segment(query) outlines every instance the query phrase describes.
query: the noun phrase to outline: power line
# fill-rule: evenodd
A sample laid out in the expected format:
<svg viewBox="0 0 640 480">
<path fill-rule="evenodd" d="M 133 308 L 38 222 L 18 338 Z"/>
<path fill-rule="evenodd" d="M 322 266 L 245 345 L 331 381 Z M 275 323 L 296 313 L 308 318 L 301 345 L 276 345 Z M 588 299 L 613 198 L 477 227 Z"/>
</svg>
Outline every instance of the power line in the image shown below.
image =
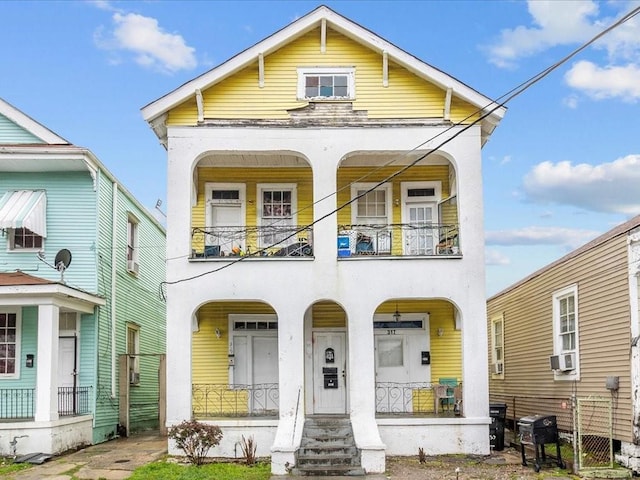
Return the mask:
<svg viewBox="0 0 640 480">
<path fill-rule="evenodd" d="M 520 95 L 554 71 L 614 29 L 620 26 L 640 13 L 640 7 L 636 7 L 586 42 L 553 64 L 527 80 L 523 82 L 488 104 L 469 115 L 464 119 L 402 154 L 360 178 L 365 178 L 373 172 L 385 167 L 406 156 L 444 134 L 463 126 L 450 137 L 443 141 L 426 153 L 420 156 L 398 170 L 352 198 L 348 201 L 303 227 L 297 229 L 285 238 L 281 239 L 278 243 L 293 237 L 331 216 L 386 183 L 400 175 L 443 147 L 463 133 L 470 129 Z M 193 276 L 171 281 L 164 281 L 160 283 L 161 294 L 164 299 L 163 286 L 176 284 L 200 278 L 210 274 L 215 273 L 230 267 L 241 261 L 259 254 L 278 244 L 274 244 L 263 248 L 251 255 L 241 256 L 222 266 Z M 338 193 L 341 189 L 314 202 L 298 211 L 308 208 Z M 481 115 L 467 124 L 463 123 L 478 114 Z M 343 188 L 349 187 L 352 182 Z"/>
</svg>

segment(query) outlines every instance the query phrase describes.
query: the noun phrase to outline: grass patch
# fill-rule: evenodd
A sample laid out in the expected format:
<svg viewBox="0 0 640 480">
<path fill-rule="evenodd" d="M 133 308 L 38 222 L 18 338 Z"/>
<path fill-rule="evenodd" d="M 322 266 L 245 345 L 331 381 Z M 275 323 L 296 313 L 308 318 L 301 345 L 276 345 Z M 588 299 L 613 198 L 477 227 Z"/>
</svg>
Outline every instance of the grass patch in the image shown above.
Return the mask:
<svg viewBox="0 0 640 480">
<path fill-rule="evenodd" d="M 3 476 L 15 472 L 23 470 L 30 468 L 31 465 L 27 463 L 22 463 L 18 464 L 13 462 L 12 458 L 0 458 L 0 476 Z"/>
<path fill-rule="evenodd" d="M 208 480 L 212 479 L 221 480 L 268 480 L 271 475 L 271 468 L 270 463 L 260 463 L 250 466 L 232 463 L 212 463 L 199 466 L 178 464 L 176 463 L 161 461 L 143 466 L 135 470 L 128 480 Z"/>
</svg>

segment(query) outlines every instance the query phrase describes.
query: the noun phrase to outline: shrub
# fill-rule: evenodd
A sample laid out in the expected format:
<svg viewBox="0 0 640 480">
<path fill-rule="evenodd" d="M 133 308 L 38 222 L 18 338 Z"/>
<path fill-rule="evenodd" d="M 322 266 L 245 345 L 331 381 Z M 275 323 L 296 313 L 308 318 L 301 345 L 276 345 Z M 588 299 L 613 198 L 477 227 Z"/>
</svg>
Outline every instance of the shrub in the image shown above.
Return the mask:
<svg viewBox="0 0 640 480">
<path fill-rule="evenodd" d="M 242 435 L 241 447 L 245 460 L 246 465 L 254 465 L 256 462 L 256 456 L 257 444 L 252 435 L 245 439 L 244 435 Z"/>
<path fill-rule="evenodd" d="M 223 435 L 221 429 L 215 425 L 205 424 L 191 419 L 191 421 L 184 421 L 177 425 L 170 427 L 168 431 L 169 438 L 175 441 L 178 448 L 184 451 L 187 458 L 193 465 L 202 465 L 211 447 L 217 446 L 220 442 Z"/>
</svg>

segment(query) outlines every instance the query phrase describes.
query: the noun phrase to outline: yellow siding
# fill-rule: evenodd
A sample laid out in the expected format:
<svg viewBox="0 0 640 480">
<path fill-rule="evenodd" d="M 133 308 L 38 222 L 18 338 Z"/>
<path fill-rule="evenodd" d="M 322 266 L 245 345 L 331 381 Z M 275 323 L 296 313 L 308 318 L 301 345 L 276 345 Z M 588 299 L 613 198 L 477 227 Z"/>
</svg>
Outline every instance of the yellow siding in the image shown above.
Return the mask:
<svg viewBox="0 0 640 480">
<path fill-rule="evenodd" d="M 192 359 L 193 365 L 192 370 L 192 383 L 197 384 L 228 384 L 228 352 L 229 336 L 228 315 L 233 313 L 256 314 L 274 314 L 273 309 L 265 304 L 253 302 L 216 302 L 202 306 L 198 312 L 199 331 L 193 333 L 192 344 Z M 215 331 L 217 327 L 222 334 L 220 339 L 216 338 Z"/>
<path fill-rule="evenodd" d="M 346 316 L 344 310 L 338 305 L 336 303 L 327 301 L 328 302 L 319 302 L 313 305 L 312 312 L 313 321 L 312 322 L 313 328 L 327 328 L 331 327 L 335 328 L 346 327 Z"/>
<path fill-rule="evenodd" d="M 327 30 L 327 46 L 325 54 L 320 52 L 320 29 L 315 29 L 264 58 L 265 82 L 263 89 L 258 86 L 258 61 L 227 78 L 203 92 L 205 119 L 289 119 L 287 110 L 305 106 L 307 102 L 297 101 L 297 67 L 354 67 L 356 71 L 356 98 L 353 104 L 354 110 L 367 110 L 369 118 L 443 118 L 445 91 L 410 72 L 391 61 L 389 63 L 389 84 L 386 88 L 382 86 L 382 56 L 331 29 Z M 195 98 L 178 106 L 169 112 L 168 123 L 172 125 L 194 125 L 198 122 Z M 454 97 L 451 106 L 451 120 L 457 122 L 472 115 L 476 108 Z"/>
<path fill-rule="evenodd" d="M 418 313 L 429 312 L 430 324 L 431 379 L 431 383 L 438 383 L 440 378 L 457 378 L 460 383 L 462 379 L 462 338 L 460 330 L 455 330 L 455 313 L 453 305 L 448 302 L 440 300 L 426 300 L 420 301 L 412 300 L 410 301 L 397 301 L 397 308 L 402 313 Z M 396 308 L 396 302 L 388 302 L 377 309 L 376 314 L 392 314 Z M 441 337 L 437 335 L 438 328 L 443 328 L 444 332 Z"/>
<path fill-rule="evenodd" d="M 629 348 L 631 342 L 629 324 L 630 311 L 628 293 L 626 237 L 622 235 L 547 270 L 540 275 L 488 302 L 488 319 L 504 314 L 504 342 L 505 348 L 504 379 L 490 378 L 490 393 L 492 401 L 507 402 L 509 418 L 519 417 L 542 412 L 557 414 L 565 429 L 571 429 L 571 409 L 563 408 L 573 393 L 579 397 L 598 396 L 610 398 L 611 394 L 605 387 L 605 378 L 611 375 L 620 376 L 620 388 L 613 403 L 615 438 L 626 441 L 632 441 L 630 426 L 632 422 Z M 552 296 L 554 292 L 577 283 L 580 381 L 555 381 L 549 366 L 549 356 L 553 354 L 553 329 Z"/>
<path fill-rule="evenodd" d="M 256 208 L 259 204 L 257 197 L 257 183 L 293 183 L 297 185 L 297 225 L 310 225 L 313 221 L 313 187 L 312 172 L 310 168 L 198 168 L 198 190 L 197 203 L 192 209 L 192 227 L 206 227 L 206 212 L 205 183 L 213 182 L 232 183 L 242 183 L 246 185 L 246 226 L 256 226 Z M 202 237 L 195 237 L 193 241 L 192 248 L 197 251 L 203 251 Z M 258 245 L 246 245 L 255 251 Z"/>
</svg>

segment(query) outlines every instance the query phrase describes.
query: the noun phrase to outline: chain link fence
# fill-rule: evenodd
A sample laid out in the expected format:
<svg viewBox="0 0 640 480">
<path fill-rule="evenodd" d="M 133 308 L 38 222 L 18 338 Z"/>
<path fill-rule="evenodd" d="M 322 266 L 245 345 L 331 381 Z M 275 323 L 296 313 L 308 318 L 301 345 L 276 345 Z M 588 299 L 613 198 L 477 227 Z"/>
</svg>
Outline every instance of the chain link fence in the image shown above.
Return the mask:
<svg viewBox="0 0 640 480">
<path fill-rule="evenodd" d="M 578 470 L 609 469 L 613 467 L 613 459 L 612 404 L 610 399 L 598 397 L 591 397 L 587 398 L 577 398 L 577 418 Z"/>
</svg>

